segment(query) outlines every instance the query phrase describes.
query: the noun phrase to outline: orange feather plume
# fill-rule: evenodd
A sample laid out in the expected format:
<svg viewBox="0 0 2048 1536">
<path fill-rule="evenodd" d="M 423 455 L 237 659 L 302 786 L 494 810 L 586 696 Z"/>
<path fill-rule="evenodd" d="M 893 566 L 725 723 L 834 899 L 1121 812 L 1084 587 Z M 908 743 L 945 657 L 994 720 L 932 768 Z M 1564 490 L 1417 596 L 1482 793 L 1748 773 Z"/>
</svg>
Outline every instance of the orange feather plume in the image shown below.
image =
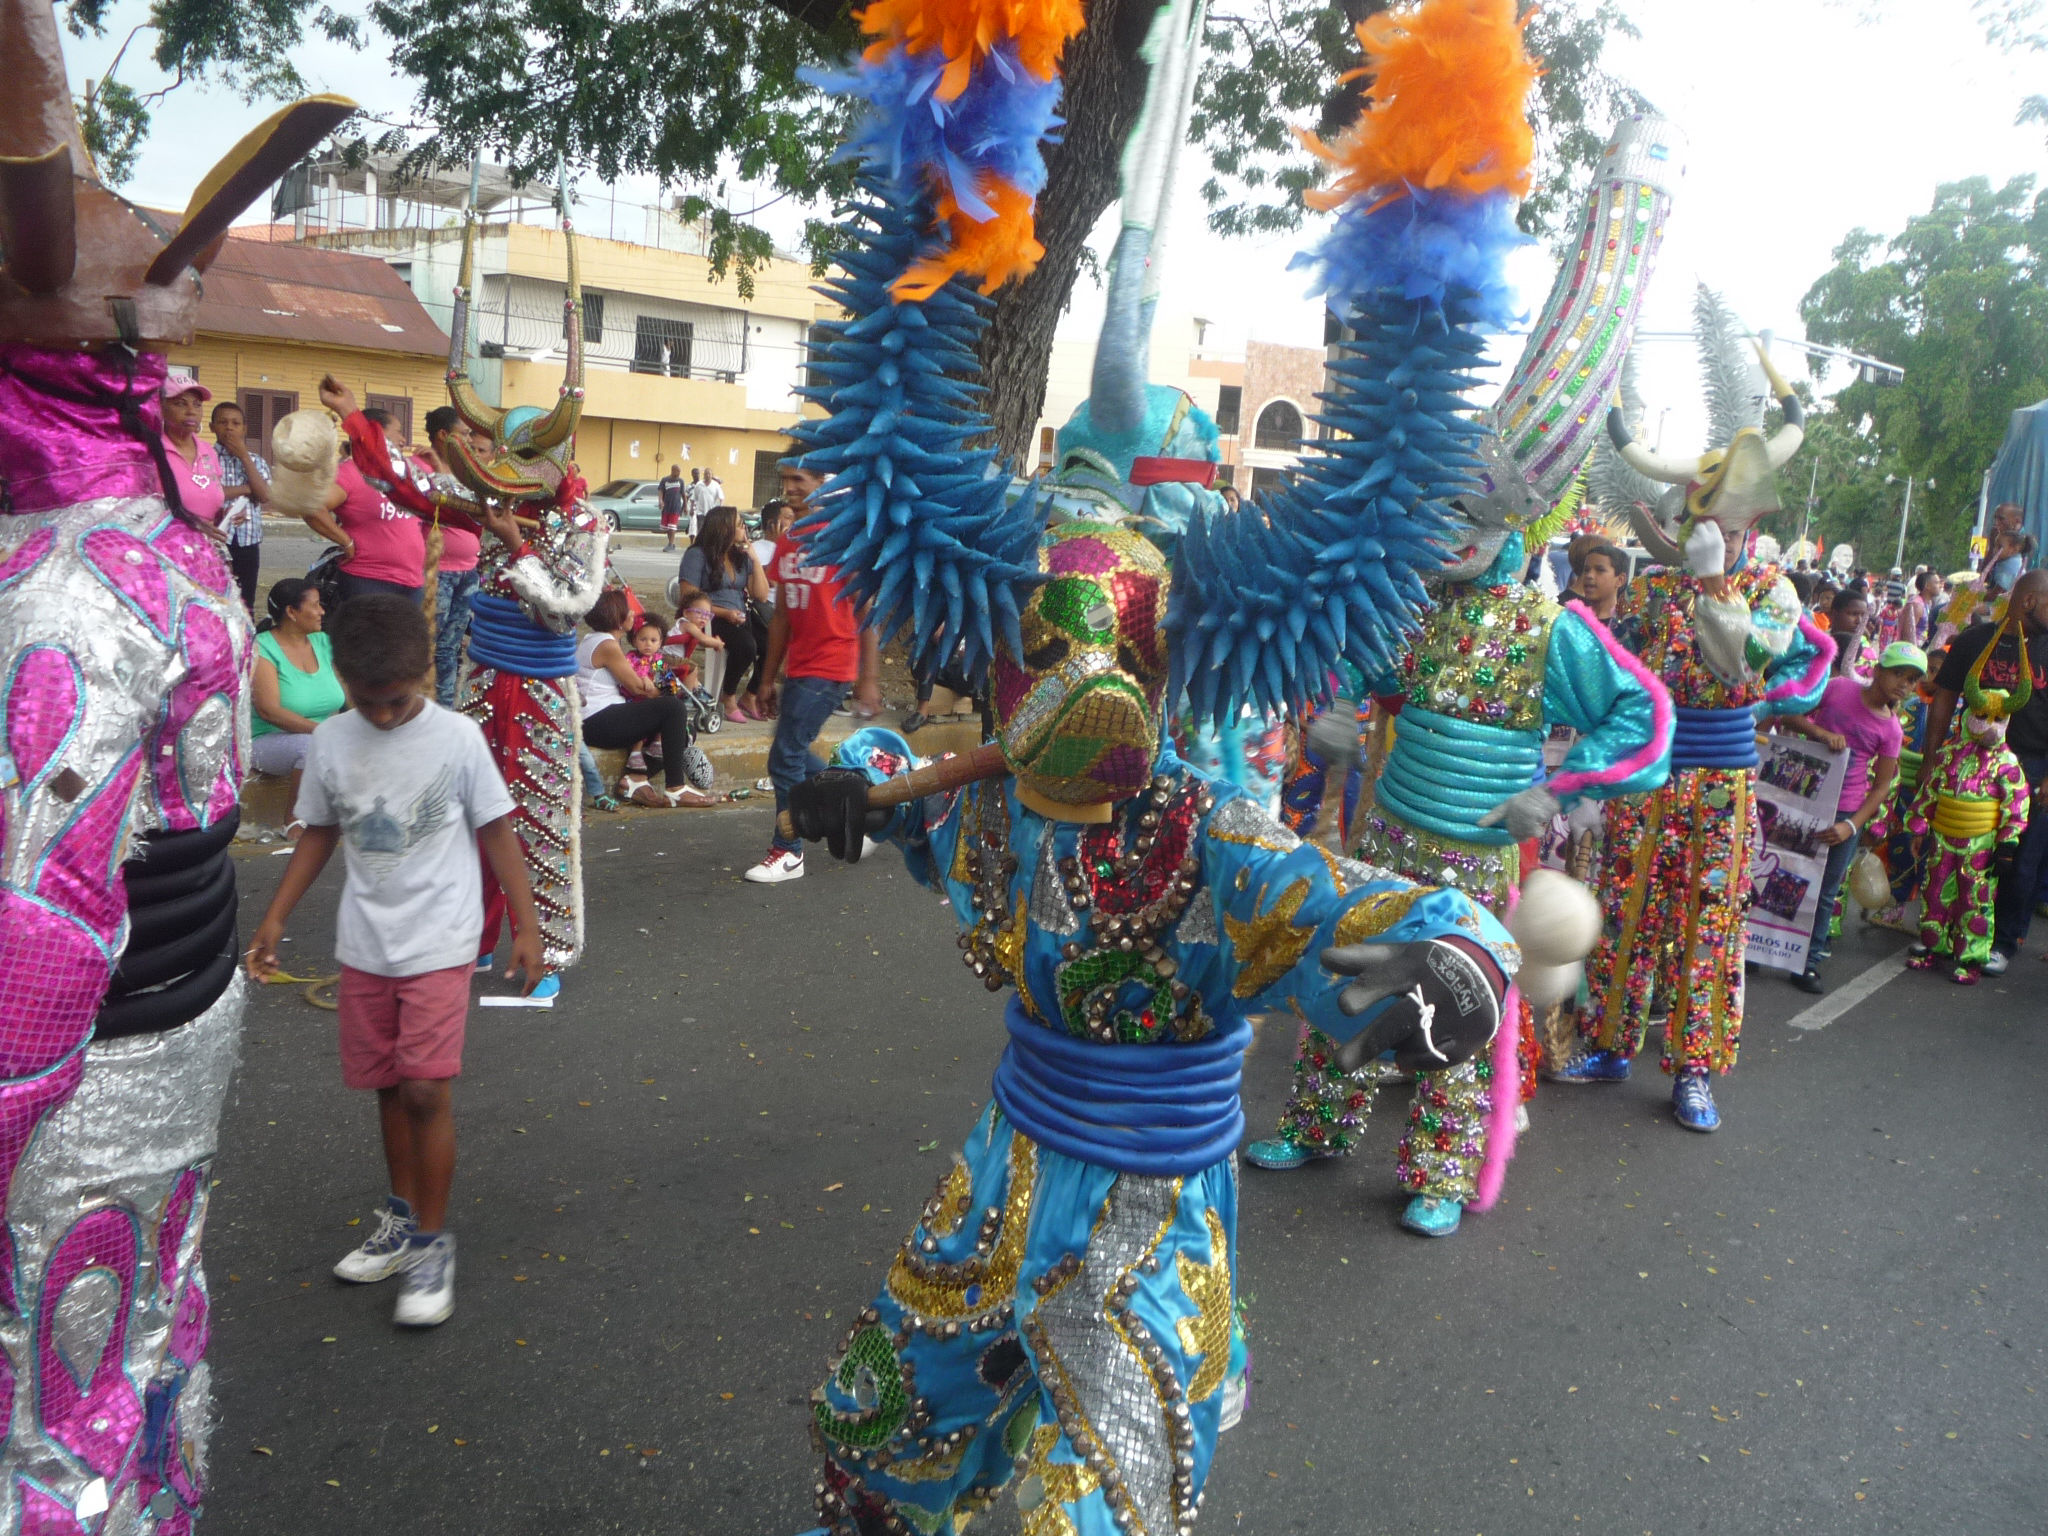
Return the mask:
<svg viewBox="0 0 2048 1536">
<path fill-rule="evenodd" d="M 1524 105 L 1540 70 L 1524 49 L 1517 0 L 1425 0 L 1368 18 L 1355 29 L 1366 54 L 1366 66 L 1345 78 L 1372 78 L 1369 109 L 1331 146 L 1304 129 L 1299 135 L 1307 148 L 1339 169 L 1331 186 L 1304 194 L 1310 207 L 1328 211 L 1362 195 L 1384 200 L 1401 195 L 1403 187 L 1448 188 L 1475 195 L 1504 190 L 1520 195 L 1527 191 L 1534 141 Z"/>
<path fill-rule="evenodd" d="M 966 87 L 973 71 L 999 43 L 1012 40 L 1022 65 L 1043 81 L 1055 75 L 1064 44 L 1084 27 L 1081 0 L 876 0 L 857 15 L 863 32 L 878 39 L 865 50 L 865 57 L 877 62 L 898 44 L 913 55 L 937 47 L 949 61 L 936 93 L 941 101 L 953 101 Z"/>
<path fill-rule="evenodd" d="M 1005 180 L 995 179 L 981 188 L 982 197 L 995 209 L 995 218 L 979 222 L 961 209 L 949 190 L 939 194 L 936 223 L 948 231 L 948 245 L 919 257 L 890 287 L 897 301 L 914 302 L 929 298 L 957 272 L 981 277 L 980 292 L 991 293 L 1013 278 L 1028 275 L 1045 255 L 1045 248 L 1035 237 L 1034 198 Z"/>
</svg>

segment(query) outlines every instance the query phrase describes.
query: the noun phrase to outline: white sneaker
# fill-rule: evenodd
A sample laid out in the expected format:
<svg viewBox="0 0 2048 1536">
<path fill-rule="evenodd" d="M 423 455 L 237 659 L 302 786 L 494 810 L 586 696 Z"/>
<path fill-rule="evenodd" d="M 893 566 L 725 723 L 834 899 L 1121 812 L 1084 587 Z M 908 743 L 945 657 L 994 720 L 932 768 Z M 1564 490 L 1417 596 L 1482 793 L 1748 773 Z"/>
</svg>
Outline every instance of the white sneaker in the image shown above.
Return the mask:
<svg viewBox="0 0 2048 1536">
<path fill-rule="evenodd" d="M 767 884 L 781 883 L 803 877 L 805 871 L 803 853 L 772 849 L 769 855 L 759 863 L 746 871 L 744 877 L 748 882 Z"/>
<path fill-rule="evenodd" d="M 409 1245 L 411 1236 L 416 1229 L 416 1222 L 409 1210 L 402 1210 L 395 1196 L 388 1196 L 376 1214 L 376 1227 L 360 1246 L 343 1257 L 332 1269 L 336 1277 L 350 1283 L 372 1283 L 381 1281 L 409 1267 L 415 1260 L 417 1251 Z"/>
<path fill-rule="evenodd" d="M 1525 1133 L 1530 1129 L 1530 1118 L 1527 1103 L 1517 1104 L 1515 1123 L 1515 1128 L 1518 1134 Z"/>
<path fill-rule="evenodd" d="M 411 1251 L 416 1257 L 405 1267 L 394 1314 L 394 1323 L 400 1326 L 429 1327 L 445 1322 L 452 1314 L 454 1294 L 455 1246 L 452 1234 L 443 1230 L 426 1244 L 411 1244 Z"/>
</svg>

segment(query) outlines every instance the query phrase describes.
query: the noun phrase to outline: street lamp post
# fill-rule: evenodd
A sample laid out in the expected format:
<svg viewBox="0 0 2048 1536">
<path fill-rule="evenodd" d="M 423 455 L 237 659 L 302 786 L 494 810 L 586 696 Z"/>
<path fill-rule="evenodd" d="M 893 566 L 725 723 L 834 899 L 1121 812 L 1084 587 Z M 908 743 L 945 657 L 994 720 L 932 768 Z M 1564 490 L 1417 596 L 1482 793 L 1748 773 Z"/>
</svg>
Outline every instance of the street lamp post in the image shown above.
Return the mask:
<svg viewBox="0 0 2048 1536">
<path fill-rule="evenodd" d="M 1915 480 L 1914 476 L 1909 475 L 1906 480 L 1906 487 L 1902 504 L 1901 518 L 1893 565 L 1893 569 L 1902 569 L 1903 550 L 1910 513 L 1911 501 Z M 1896 476 L 1886 475 L 1886 484 L 1896 483 Z M 1936 482 L 1930 477 L 1928 484 L 1930 489 L 1934 488 Z"/>
</svg>

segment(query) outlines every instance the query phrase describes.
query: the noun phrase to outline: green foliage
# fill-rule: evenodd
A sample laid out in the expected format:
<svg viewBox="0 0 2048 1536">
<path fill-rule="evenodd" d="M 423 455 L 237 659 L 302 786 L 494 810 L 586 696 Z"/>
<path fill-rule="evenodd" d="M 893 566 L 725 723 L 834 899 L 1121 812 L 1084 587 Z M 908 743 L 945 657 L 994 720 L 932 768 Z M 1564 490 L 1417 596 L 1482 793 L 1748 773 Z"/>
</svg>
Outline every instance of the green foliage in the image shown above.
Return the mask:
<svg viewBox="0 0 2048 1536">
<path fill-rule="evenodd" d="M 1813 284 L 1799 306 L 1809 338 L 1878 357 L 1905 368 L 1904 383 L 1891 387 L 1857 381 L 1841 392 L 1829 416 L 1850 424 L 1884 470 L 1918 477 L 1912 516 L 1941 562 L 1959 559 L 1966 546 L 1983 472 L 1995 457 L 2011 411 L 2048 396 L 2048 194 L 2035 194 L 2033 177 L 2020 177 L 1995 190 L 1987 178 L 1975 178 L 1938 187 L 1929 213 L 1912 216 L 1902 232 L 1889 239 L 1858 228 L 1835 249 L 1836 266 Z M 1845 500 L 1841 517 L 1864 515 Z"/>
<path fill-rule="evenodd" d="M 105 183 L 115 187 L 122 185 L 131 177 L 140 148 L 149 131 L 149 111 L 141 96 L 130 87 L 110 77 L 95 84 L 88 82 L 88 93 L 76 102 L 83 141 Z"/>
<path fill-rule="evenodd" d="M 1303 219 L 1302 194 L 1322 181 L 1321 166 L 1300 146 L 1292 127 L 1306 122 L 1325 134 L 1339 130 L 1366 81 L 1339 92 L 1339 78 L 1357 67 L 1361 55 L 1352 20 L 1389 8 L 1383 0 L 1335 6 L 1324 0 L 1277 0 L 1258 6 L 1247 0 L 1214 0 L 1191 134 L 1209 153 L 1213 174 L 1202 187 L 1212 229 L 1226 235 L 1292 231 Z M 1576 190 L 1604 147 L 1607 130 L 1636 105 L 1633 96 L 1601 67 L 1606 37 L 1637 35 L 1617 0 L 1560 0 L 1536 9 L 1526 31 L 1527 47 L 1543 62 L 1534 185 L 1519 214 L 1523 229 L 1554 240 L 1569 233 L 1561 225 L 1572 213 Z"/>
</svg>

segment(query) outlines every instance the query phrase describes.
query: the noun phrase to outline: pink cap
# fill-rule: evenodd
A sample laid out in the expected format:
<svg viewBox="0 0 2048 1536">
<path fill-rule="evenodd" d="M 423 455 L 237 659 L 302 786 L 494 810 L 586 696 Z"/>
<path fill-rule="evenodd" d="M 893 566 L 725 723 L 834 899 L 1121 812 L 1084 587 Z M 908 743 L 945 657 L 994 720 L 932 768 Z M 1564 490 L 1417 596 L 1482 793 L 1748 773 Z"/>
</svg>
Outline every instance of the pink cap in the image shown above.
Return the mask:
<svg viewBox="0 0 2048 1536">
<path fill-rule="evenodd" d="M 203 403 L 212 399 L 211 391 L 194 376 L 183 375 L 169 377 L 162 388 L 162 396 L 167 399 L 196 392 Z"/>
</svg>

